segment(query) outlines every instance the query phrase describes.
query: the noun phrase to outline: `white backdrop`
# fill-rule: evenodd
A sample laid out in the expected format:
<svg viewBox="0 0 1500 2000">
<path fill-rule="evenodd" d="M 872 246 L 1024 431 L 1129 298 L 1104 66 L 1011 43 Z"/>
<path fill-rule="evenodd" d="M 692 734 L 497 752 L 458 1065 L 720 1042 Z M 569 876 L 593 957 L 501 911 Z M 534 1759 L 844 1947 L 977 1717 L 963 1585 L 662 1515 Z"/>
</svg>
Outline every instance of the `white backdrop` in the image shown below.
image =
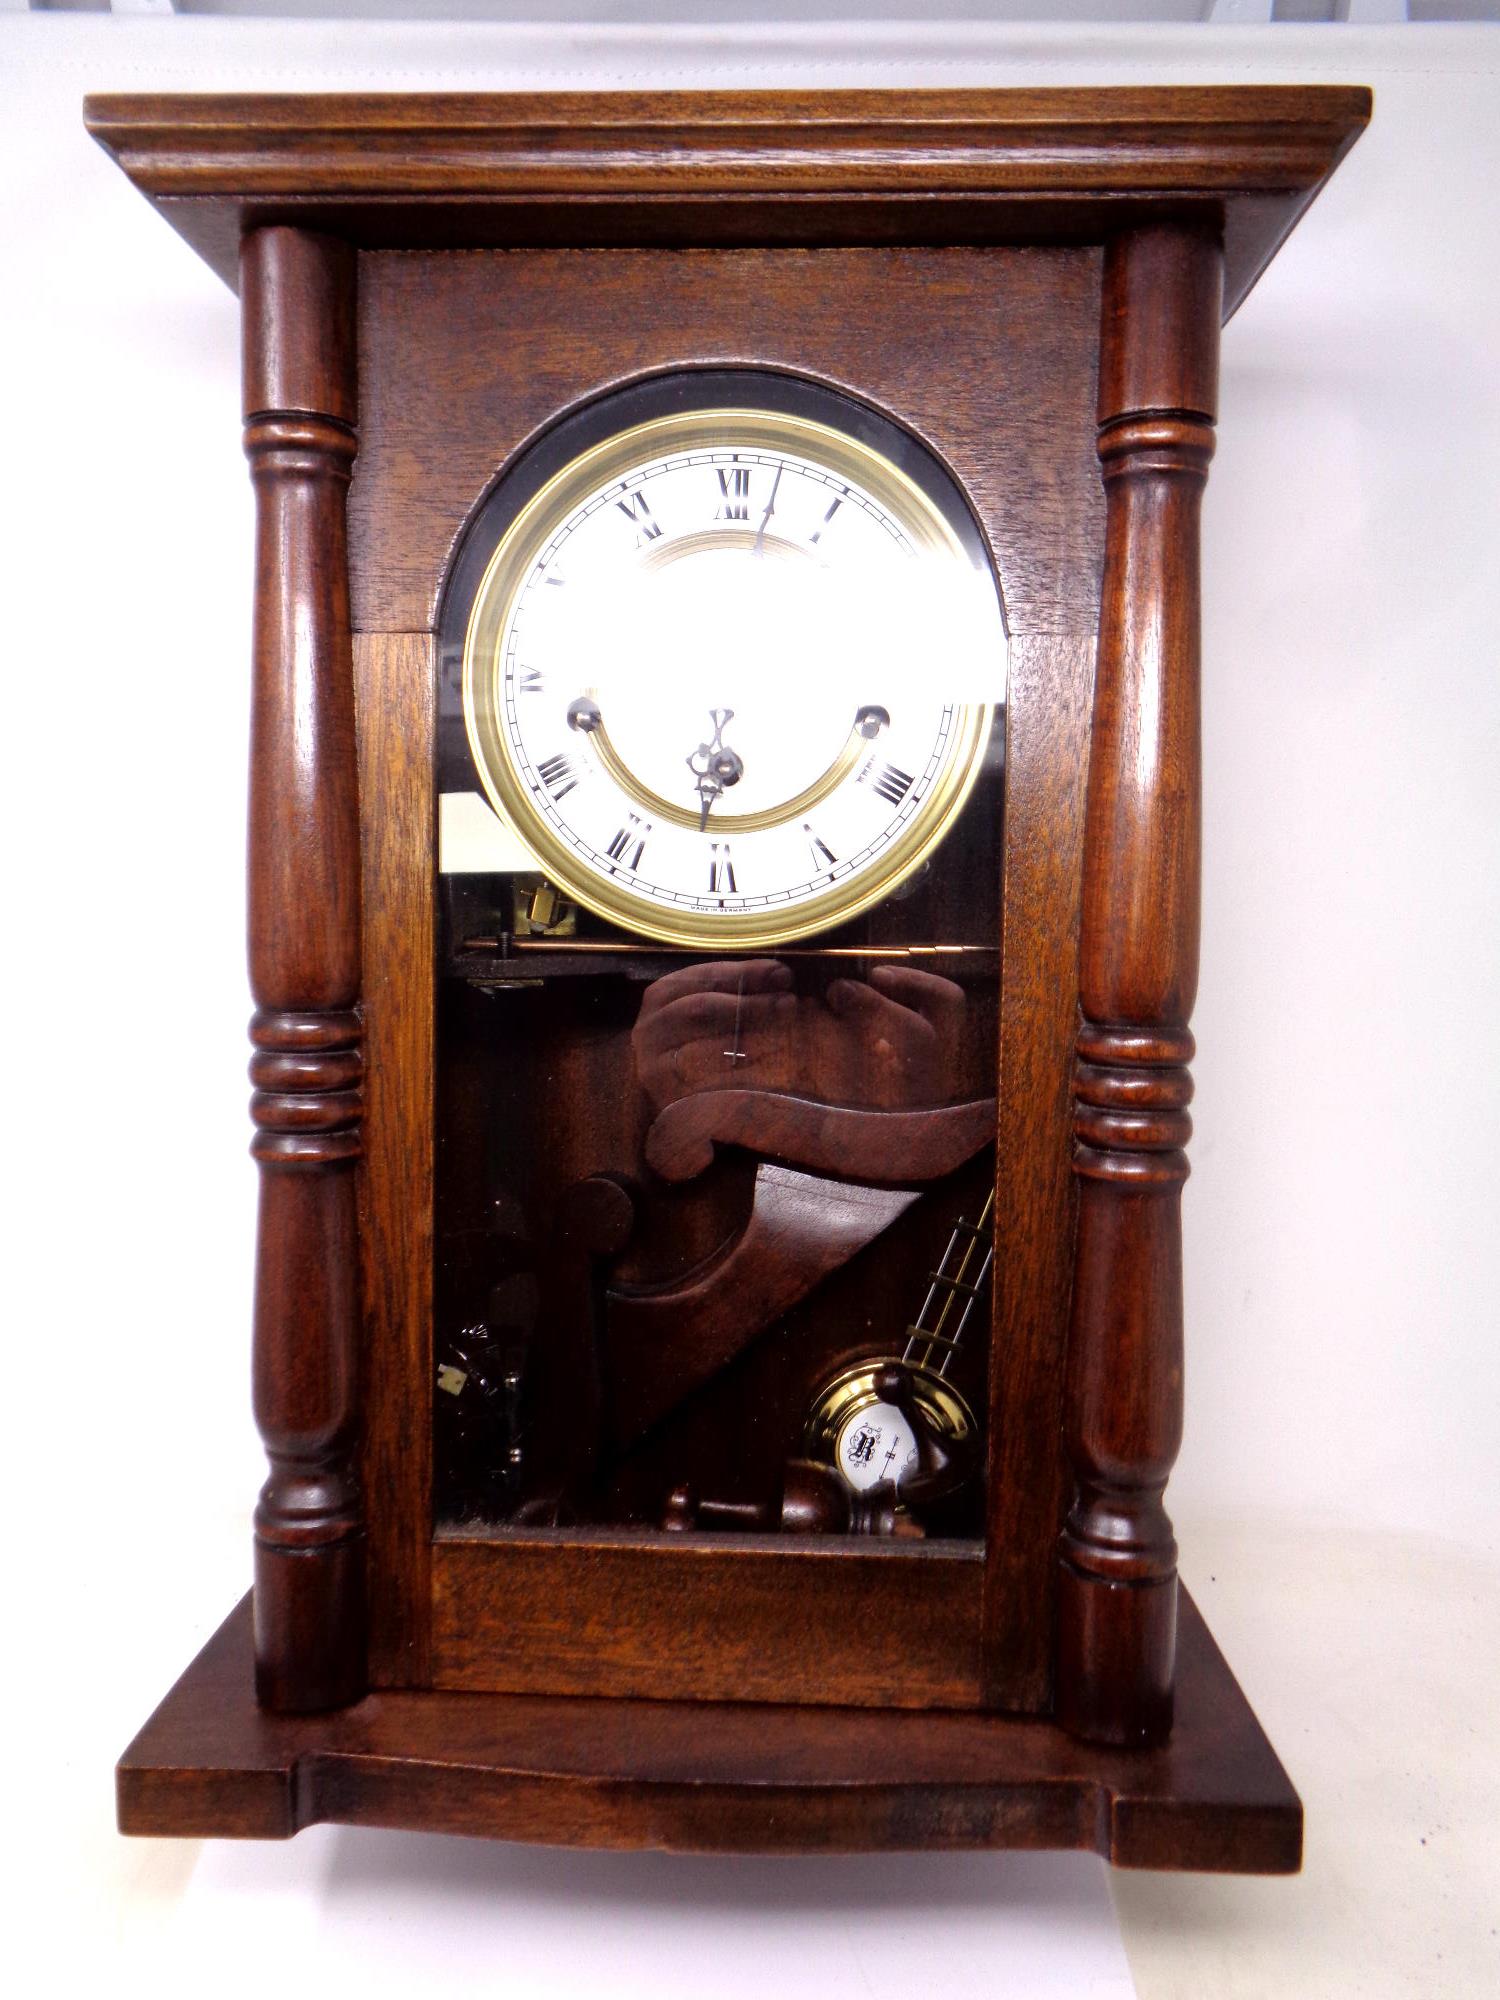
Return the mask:
<svg viewBox="0 0 1500 2000">
<path fill-rule="evenodd" d="M 263 1468 L 248 1414 L 248 1302 L 254 1178 L 247 1156 L 242 888 L 251 498 L 239 454 L 236 303 L 83 135 L 77 104 L 85 88 L 303 88 L 1354 80 L 1376 87 L 1375 122 L 1225 335 L 1221 441 L 1205 514 L 1206 865 L 1195 1169 L 1187 1194 L 1188 1434 L 1170 1496 L 1189 1577 L 1229 1536 L 1260 1627 L 1280 1617 L 1276 1566 L 1259 1558 L 1255 1524 L 1272 1521 L 1281 1547 L 1323 1530 L 1493 1549 L 1497 1515 L 1496 987 L 1496 590 L 1497 40 L 1485 29 L 1041 32 L 973 28 L 606 31 L 371 28 L 34 16 L 0 24 L 5 421 L 0 550 L 6 587 L 7 1159 L 10 1430 L 7 1552 L 47 1785 L 35 1856 L 75 1856 L 61 1930 L 79 1931 L 78 1900 L 146 1966 L 192 1850 L 111 1844 L 105 1775 L 114 1754 L 248 1579 L 248 1515 Z M 1096 1876 L 987 1874 L 1001 1917 L 1039 1901 L 1083 1938 L 1098 1911 Z M 678 1872 L 647 1907 L 703 1906 Z M 821 1988 L 830 1974 L 794 1931 L 788 1953 Z M 1088 1976 L 1114 1991 L 1107 1925 Z M 756 1954 L 715 1983 L 740 1991 Z M 691 1927 L 678 1972 L 694 1989 Z M 1060 1990 L 1089 1991 L 1072 1961 Z"/>
</svg>

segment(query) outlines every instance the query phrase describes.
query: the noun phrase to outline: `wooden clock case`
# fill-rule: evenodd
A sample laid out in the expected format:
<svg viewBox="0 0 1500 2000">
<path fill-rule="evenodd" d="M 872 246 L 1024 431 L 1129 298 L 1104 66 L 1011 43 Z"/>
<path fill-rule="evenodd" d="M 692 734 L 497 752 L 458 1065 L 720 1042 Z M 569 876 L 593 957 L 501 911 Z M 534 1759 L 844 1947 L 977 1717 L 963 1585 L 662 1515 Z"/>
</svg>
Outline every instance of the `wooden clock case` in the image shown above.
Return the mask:
<svg viewBox="0 0 1500 2000">
<path fill-rule="evenodd" d="M 1179 1443 L 1182 1391 L 1180 1236 L 1198 927 L 1198 507 L 1213 446 L 1219 329 L 1369 118 L 1363 89 L 1257 89 L 617 96 L 107 97 L 88 101 L 88 129 L 243 299 L 246 447 L 257 496 L 250 902 L 255 1149 L 262 1171 L 254 1346 L 255 1409 L 272 1468 L 256 1516 L 256 1583 L 121 1760 L 119 1822 L 128 1833 L 281 1837 L 319 1819 L 581 1844 L 753 1851 L 1002 1846 L 1089 1848 L 1122 1865 L 1288 1871 L 1300 1861 L 1301 1805 L 1178 1578 L 1163 1492 Z M 992 552 L 1012 636 L 1001 869 L 996 1248 L 983 1542 L 964 1544 L 572 1532 L 516 1537 L 433 1526 L 434 637 L 444 579 L 473 508 L 504 466 L 560 415 L 619 385 L 705 364 L 781 371 L 865 398 L 928 444 L 966 492 Z"/>
</svg>

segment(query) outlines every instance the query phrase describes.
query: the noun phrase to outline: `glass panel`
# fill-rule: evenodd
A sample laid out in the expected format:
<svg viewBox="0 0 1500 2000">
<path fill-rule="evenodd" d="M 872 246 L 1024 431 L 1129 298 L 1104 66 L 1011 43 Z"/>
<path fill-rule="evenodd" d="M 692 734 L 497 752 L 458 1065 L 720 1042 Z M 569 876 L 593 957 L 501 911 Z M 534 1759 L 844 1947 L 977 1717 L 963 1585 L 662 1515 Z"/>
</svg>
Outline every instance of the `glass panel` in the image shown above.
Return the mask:
<svg viewBox="0 0 1500 2000">
<path fill-rule="evenodd" d="M 601 399 L 556 427 L 502 478 L 477 511 L 444 595 L 439 732 L 443 920 L 438 971 L 436 1508 L 439 1520 L 914 1535 L 980 1533 L 993 1201 L 1005 635 L 994 578 L 972 519 L 947 473 L 906 433 L 862 405 L 787 377 L 719 370 L 660 379 Z"/>
</svg>

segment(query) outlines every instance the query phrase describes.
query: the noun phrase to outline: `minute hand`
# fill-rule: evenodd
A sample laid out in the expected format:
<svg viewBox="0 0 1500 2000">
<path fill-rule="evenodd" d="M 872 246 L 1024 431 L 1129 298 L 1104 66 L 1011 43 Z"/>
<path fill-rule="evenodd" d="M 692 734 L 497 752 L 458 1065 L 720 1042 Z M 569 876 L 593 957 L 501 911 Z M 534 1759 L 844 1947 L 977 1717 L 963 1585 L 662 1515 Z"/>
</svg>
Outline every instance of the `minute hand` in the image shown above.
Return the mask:
<svg viewBox="0 0 1500 2000">
<path fill-rule="evenodd" d="M 752 553 L 757 556 L 763 555 L 763 543 L 768 523 L 774 512 L 776 495 L 784 468 L 784 463 L 778 466 L 766 508 L 763 514 L 752 545 Z"/>
</svg>

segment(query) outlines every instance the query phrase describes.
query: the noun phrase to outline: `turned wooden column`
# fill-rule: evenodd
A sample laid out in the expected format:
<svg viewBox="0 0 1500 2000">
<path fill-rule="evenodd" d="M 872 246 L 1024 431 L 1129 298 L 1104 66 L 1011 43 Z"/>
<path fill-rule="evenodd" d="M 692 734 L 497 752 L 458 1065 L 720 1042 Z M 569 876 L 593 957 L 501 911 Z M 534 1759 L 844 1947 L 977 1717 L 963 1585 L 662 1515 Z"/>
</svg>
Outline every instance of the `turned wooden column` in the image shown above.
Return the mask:
<svg viewBox="0 0 1500 2000">
<path fill-rule="evenodd" d="M 1176 1614 L 1176 1547 L 1162 1495 L 1181 1440 L 1183 1362 L 1180 1197 L 1186 1174 L 1200 902 L 1199 510 L 1213 443 L 1223 259 L 1216 240 L 1181 226 L 1136 229 L 1111 241 L 1105 259 L 1097 445 L 1107 497 L 1106 541 L 1085 836 L 1074 1157 L 1080 1193 L 1064 1434 L 1076 1488 L 1060 1546 L 1055 1708 L 1064 1725 L 1083 1738 L 1126 1746 L 1160 1742 L 1171 1730 Z"/>
<path fill-rule="evenodd" d="M 356 444 L 355 258 L 346 244 L 277 226 L 247 235 L 242 248 L 245 442 L 257 504 L 249 836 L 249 955 L 253 1000 L 254 1153 L 261 1171 L 254 1316 L 254 1409 L 271 1468 L 256 1510 L 255 1619 L 257 1692 L 264 1706 L 292 1712 L 338 1707 L 359 1698 L 366 1684 L 362 1515 L 354 1464 L 359 1279 L 355 1168 L 360 1151 L 361 1078 L 359 836 L 345 508 Z"/>
</svg>

